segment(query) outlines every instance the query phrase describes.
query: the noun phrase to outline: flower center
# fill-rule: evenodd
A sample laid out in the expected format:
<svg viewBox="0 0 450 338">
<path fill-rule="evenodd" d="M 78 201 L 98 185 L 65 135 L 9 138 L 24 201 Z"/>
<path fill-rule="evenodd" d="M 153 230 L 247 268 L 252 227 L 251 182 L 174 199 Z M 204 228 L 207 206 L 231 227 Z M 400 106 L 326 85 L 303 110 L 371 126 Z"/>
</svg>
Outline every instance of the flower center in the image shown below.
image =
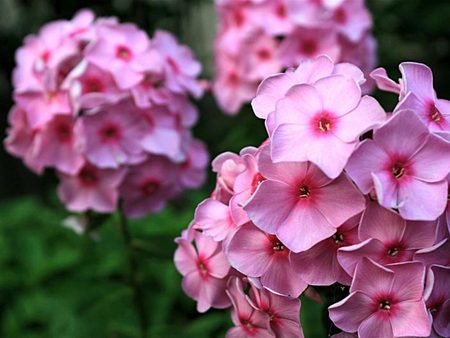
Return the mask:
<svg viewBox="0 0 450 338">
<path fill-rule="evenodd" d="M 118 46 L 116 52 L 116 57 L 124 61 L 130 61 L 132 57 L 132 53 L 130 49 L 128 47 L 124 46 Z"/>
<path fill-rule="evenodd" d="M 140 189 L 142 193 L 146 196 L 149 196 L 155 193 L 158 189 L 160 185 L 160 183 L 159 182 L 152 179 L 143 184 Z"/>
<path fill-rule="evenodd" d="M 335 11 L 334 16 L 335 21 L 341 24 L 345 24 L 347 20 L 347 16 L 345 12 L 342 8 L 340 8 Z"/>
<path fill-rule="evenodd" d="M 301 199 L 305 199 L 310 197 L 310 189 L 306 185 L 302 185 L 299 189 L 299 196 Z"/>
<path fill-rule="evenodd" d="M 405 169 L 401 164 L 397 163 L 393 165 L 392 170 L 392 174 L 393 174 L 395 178 L 400 179 L 404 174 L 405 173 Z"/>
<path fill-rule="evenodd" d="M 271 54 L 269 50 L 267 49 L 260 49 L 257 53 L 259 59 L 265 61 L 265 60 L 269 60 L 271 58 Z"/>
<path fill-rule="evenodd" d="M 282 4 L 279 4 L 276 9 L 276 14 L 281 18 L 285 18 L 287 15 L 286 11 L 286 7 Z"/>
<path fill-rule="evenodd" d="M 227 81 L 229 84 L 230 85 L 236 87 L 239 85 L 240 79 L 239 75 L 235 72 L 233 71 L 228 74 Z"/>
<path fill-rule="evenodd" d="M 441 113 L 438 109 L 434 104 L 430 104 L 429 109 L 429 118 L 436 123 L 440 123 L 442 121 L 443 117 Z"/>
<path fill-rule="evenodd" d="M 391 304 L 388 300 L 384 300 L 379 303 L 379 308 L 382 310 L 386 310 L 386 311 L 391 309 Z"/>
<path fill-rule="evenodd" d="M 95 186 L 99 179 L 99 178 L 95 169 L 91 168 L 86 168 L 85 166 L 80 172 L 78 176 L 79 179 L 83 185 L 88 187 Z"/>
<path fill-rule="evenodd" d="M 60 142 L 70 142 L 72 138 L 72 131 L 71 127 L 67 124 L 66 124 L 63 123 L 56 126 L 56 131 L 57 137 Z"/>
<path fill-rule="evenodd" d="M 100 133 L 102 138 L 104 142 L 112 141 L 116 141 L 120 139 L 120 132 L 119 128 L 115 125 L 111 125 L 113 124 L 109 125 L 108 125 L 101 129 Z"/>
<path fill-rule="evenodd" d="M 387 253 L 388 253 L 389 256 L 393 257 L 397 256 L 400 250 L 398 247 L 391 247 L 393 248 L 389 248 Z"/>
<path fill-rule="evenodd" d="M 342 233 L 336 232 L 332 237 L 333 240 L 336 245 L 337 245 L 341 244 L 344 240 L 344 237 Z"/>
<path fill-rule="evenodd" d="M 307 40 L 309 39 L 302 41 L 301 45 L 300 46 L 300 51 L 304 54 L 308 55 L 312 55 L 316 53 L 317 49 L 317 45 L 315 41 L 313 40 Z"/>
<path fill-rule="evenodd" d="M 251 191 L 252 193 L 256 190 L 260 183 L 264 181 L 265 180 L 264 176 L 263 176 L 259 173 L 257 173 L 253 178 L 251 186 Z"/>
</svg>

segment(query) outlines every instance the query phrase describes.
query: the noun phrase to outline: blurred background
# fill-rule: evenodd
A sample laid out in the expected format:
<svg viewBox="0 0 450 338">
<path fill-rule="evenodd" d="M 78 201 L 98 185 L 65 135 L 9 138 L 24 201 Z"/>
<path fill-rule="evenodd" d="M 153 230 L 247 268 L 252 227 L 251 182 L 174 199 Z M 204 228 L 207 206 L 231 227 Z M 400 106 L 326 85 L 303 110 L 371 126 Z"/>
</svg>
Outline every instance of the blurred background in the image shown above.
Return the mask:
<svg viewBox="0 0 450 338">
<path fill-rule="evenodd" d="M 96 236 L 81 236 L 62 226 L 62 221 L 68 214 L 58 200 L 55 193 L 56 180 L 50 172 L 41 177 L 36 176 L 26 169 L 20 160 L 9 156 L 0 146 L 0 337 L 56 337 L 60 338 L 113 337 L 138 337 L 139 329 L 132 302 L 132 294 L 127 284 L 127 256 L 117 228 L 117 217 L 111 217 L 98 230 Z M 62 18 L 70 19 L 78 9 L 89 7 L 99 16 L 116 16 L 123 22 L 132 21 L 151 35 L 156 28 L 164 28 L 175 34 L 181 42 L 190 46 L 204 65 L 203 77 L 209 79 L 212 75 L 212 42 L 215 33 L 216 21 L 212 0 L 0 0 L 0 135 L 4 140 L 8 112 L 12 104 L 10 79 L 14 63 L 14 54 L 26 35 L 37 32 L 40 26 L 49 21 Z M 228 311 L 211 311 L 201 316 L 195 312 L 195 303 L 182 293 L 180 286 L 181 279 L 174 267 L 172 257 L 175 247 L 173 240 L 192 218 L 195 206 L 211 192 L 215 177 L 210 173 L 208 181 L 200 191 L 188 192 L 163 212 L 131 223 L 132 236 L 140 239 L 133 244 L 141 251 L 140 267 L 141 279 L 144 290 L 151 337 L 222 337 L 231 324 Z M 366 0 L 374 18 L 374 33 L 378 43 L 379 65 L 384 67 L 393 78 L 399 77 L 398 64 L 403 61 L 419 61 L 427 64 L 433 69 L 438 97 L 450 99 L 450 2 L 446 0 Z M 258 145 L 266 138 L 263 123 L 253 115 L 249 107 L 245 107 L 237 117 L 229 117 L 221 113 L 211 95 L 206 95 L 198 104 L 200 111 L 200 120 L 194 131 L 195 136 L 206 142 L 212 158 L 221 152 L 229 150 L 237 152 L 246 145 Z M 302 320 L 306 338 L 326 337 L 327 333 L 320 320 L 321 307 L 306 300 L 302 310 Z M 388 111 L 395 106 L 395 96 L 375 91 L 374 95 Z"/>
</svg>

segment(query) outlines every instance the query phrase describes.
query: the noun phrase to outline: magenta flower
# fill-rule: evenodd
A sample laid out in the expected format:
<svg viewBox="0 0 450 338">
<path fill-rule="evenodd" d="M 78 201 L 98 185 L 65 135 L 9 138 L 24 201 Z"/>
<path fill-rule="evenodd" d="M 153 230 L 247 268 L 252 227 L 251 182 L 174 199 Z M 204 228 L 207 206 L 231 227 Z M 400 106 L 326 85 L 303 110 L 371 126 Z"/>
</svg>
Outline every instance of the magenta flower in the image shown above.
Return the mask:
<svg viewBox="0 0 450 338">
<path fill-rule="evenodd" d="M 431 69 L 427 66 L 423 64 L 411 62 L 402 62 L 399 67 L 402 74 L 402 92 L 400 98 L 401 100 L 395 109 L 396 112 L 405 109 L 411 109 L 431 131 L 450 131 L 450 113 L 448 112 L 450 108 L 450 101 L 437 98 L 433 86 L 433 75 Z"/>
<path fill-rule="evenodd" d="M 130 164 L 142 161 L 143 157 L 143 150 L 140 144 L 147 130 L 144 117 L 136 110 L 134 110 L 129 101 L 124 101 L 119 104 L 102 108 L 99 112 L 83 116 L 82 121 L 86 136 L 86 156 L 89 161 L 101 168 L 117 168 L 123 164 Z M 124 115 L 122 111 L 128 111 Z"/>
<path fill-rule="evenodd" d="M 410 111 L 405 110 L 397 113 L 381 127 L 374 132 L 373 140 L 364 140 L 353 154 L 346 168 L 349 175 L 355 182 L 363 193 L 368 193 L 374 185 L 379 204 L 387 208 L 397 208 L 403 218 L 413 220 L 435 220 L 443 213 L 446 205 L 448 184 L 446 178 L 450 170 L 450 144 L 438 137 L 428 133 L 426 126 Z"/>
<path fill-rule="evenodd" d="M 319 242 L 333 235 L 341 224 L 364 209 L 365 203 L 364 199 L 344 174 L 334 180 L 329 179 L 314 164 L 303 162 L 289 162 L 273 163 L 270 159 L 269 150 L 267 146 L 259 157 L 259 169 L 262 176 L 266 178 L 260 185 L 244 209 L 254 224 L 264 231 L 277 236 L 284 245 L 293 252 L 299 252 L 307 250 Z"/>
<path fill-rule="evenodd" d="M 119 25 L 105 21 L 98 25 L 96 30 L 98 38 L 96 42 L 88 48 L 86 56 L 88 61 L 94 64 L 98 67 L 106 70 L 110 72 L 114 78 L 118 86 L 123 89 L 127 89 L 136 85 L 143 79 L 145 71 L 152 69 L 152 59 L 149 55 L 149 40 L 145 33 L 132 24 L 127 24 Z"/>
<path fill-rule="evenodd" d="M 313 246 L 313 247 L 306 251 L 291 255 L 290 260 L 294 269 L 307 284 L 312 285 L 330 285 L 336 282 L 346 285 L 351 284 L 351 278 L 338 262 L 338 250 L 339 248 L 348 246 L 359 242 L 358 237 L 358 228 L 360 223 L 361 215 L 356 215 L 337 228 L 335 234 Z"/>
<path fill-rule="evenodd" d="M 291 338 L 303 338 L 303 332 L 300 323 L 300 309 L 301 305 L 299 300 L 295 298 L 280 296 L 278 295 L 263 289 L 259 290 L 254 287 L 252 287 L 250 291 L 250 298 L 254 305 L 254 307 L 266 313 L 269 318 L 269 322 L 270 328 L 276 337 Z"/>
<path fill-rule="evenodd" d="M 260 282 L 264 287 L 272 292 L 292 297 L 297 297 L 306 289 L 307 285 L 295 271 L 289 260 L 291 254 L 290 250 L 285 247 L 276 236 L 268 234 L 255 227 L 252 223 L 248 223 L 239 228 L 234 234 L 227 247 L 227 256 L 231 265 L 240 272 L 247 276 L 260 278 Z"/>
<path fill-rule="evenodd" d="M 376 203 L 369 203 L 362 217 L 359 229 L 359 239 L 363 242 L 356 244 L 340 248 L 338 252 L 338 259 L 340 264 L 348 274 L 353 275 L 357 264 L 364 258 L 369 258 L 382 265 L 387 265 L 412 260 L 414 254 L 417 250 L 429 247 L 434 244 L 436 236 L 436 222 L 407 221 L 403 219 L 396 213 L 387 209 L 383 208 Z"/>
<path fill-rule="evenodd" d="M 139 218 L 148 213 L 154 213 L 163 209 L 168 199 L 175 197 L 180 191 L 176 180 L 178 175 L 177 166 L 164 157 L 153 156 L 148 158 L 145 162 L 130 168 L 120 187 L 120 193 L 123 199 L 123 209 L 128 218 Z"/>
<path fill-rule="evenodd" d="M 446 267 L 438 265 L 432 265 L 427 277 L 427 290 L 426 305 L 433 319 L 433 327 L 436 333 L 442 337 L 446 337 L 450 336 L 450 288 L 448 287 L 450 282 L 450 267 Z"/>
<path fill-rule="evenodd" d="M 61 181 L 58 190 L 58 196 L 70 211 L 81 212 L 92 210 L 102 213 L 110 213 L 115 210 L 119 196 L 118 188 L 126 172 L 124 168 L 117 170 L 106 169 L 102 170 L 88 163 L 86 163 L 75 176 L 71 176 L 66 174 L 60 173 L 59 177 Z"/>
<path fill-rule="evenodd" d="M 338 327 L 347 332 L 358 332 L 358 336 L 362 338 L 381 337 L 387 338 L 411 336 L 428 337 L 431 332 L 431 322 L 427 313 L 423 297 L 425 273 L 425 268 L 421 263 L 412 262 L 393 264 L 387 269 L 365 257 L 357 266 L 350 290 L 350 295 L 341 301 L 329 307 L 329 314 L 331 319 Z"/>
<path fill-rule="evenodd" d="M 336 178 L 341 173 L 357 144 L 359 136 L 383 121 L 386 115 L 376 100 L 368 96 L 361 98 L 361 90 L 354 80 L 336 74 L 319 80 L 313 85 L 302 84 L 292 87 L 283 99 L 278 102 L 275 113 L 275 118 L 278 126 L 272 134 L 272 157 L 274 162 L 289 161 L 310 161 L 317 165 L 329 178 Z M 323 156 L 324 152 L 328 156 Z"/>
<path fill-rule="evenodd" d="M 418 261 L 423 263 L 427 268 L 434 264 L 450 267 L 450 240 L 448 237 L 432 246 L 416 251 L 413 258 L 414 261 Z"/>
<path fill-rule="evenodd" d="M 75 127 L 75 118 L 65 115 L 55 115 L 55 117 L 40 130 L 36 134 L 34 141 L 34 149 L 36 160 L 43 166 L 54 167 L 59 171 L 71 175 L 75 175 L 81 168 L 85 161 L 82 155 L 84 143 L 83 135 L 79 127 Z"/>
<path fill-rule="evenodd" d="M 227 294 L 231 301 L 233 307 L 231 313 L 231 317 L 235 327 L 229 329 L 226 335 L 227 338 L 241 338 L 245 337 L 266 338 L 271 338 L 275 337 L 269 330 L 269 317 L 264 313 L 252 307 L 247 296 L 245 295 L 243 286 L 241 280 L 236 277 L 231 277 L 228 283 Z"/>
<path fill-rule="evenodd" d="M 177 239 L 178 247 L 175 253 L 174 261 L 178 270 L 183 276 L 182 286 L 187 295 L 197 301 L 197 310 L 200 312 L 206 312 L 210 307 L 219 308 L 226 308 L 230 306 L 230 301 L 225 293 L 227 280 L 225 278 L 229 271 L 230 267 L 224 255 L 221 250 L 221 245 L 208 238 L 203 236 L 198 232 L 194 235 L 195 241 L 195 248 L 189 239 L 181 237 Z"/>
</svg>

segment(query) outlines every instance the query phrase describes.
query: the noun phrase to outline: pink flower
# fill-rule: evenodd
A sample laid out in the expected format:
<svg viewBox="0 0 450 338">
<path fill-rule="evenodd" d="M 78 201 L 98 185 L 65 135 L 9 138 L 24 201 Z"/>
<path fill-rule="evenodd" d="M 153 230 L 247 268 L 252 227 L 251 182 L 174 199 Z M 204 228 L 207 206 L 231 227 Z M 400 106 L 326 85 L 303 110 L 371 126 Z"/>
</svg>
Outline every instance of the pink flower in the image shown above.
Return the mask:
<svg viewBox="0 0 450 338">
<path fill-rule="evenodd" d="M 83 127 L 86 134 L 86 156 L 89 161 L 101 168 L 117 168 L 123 164 L 131 164 L 142 161 L 143 157 L 141 143 L 147 131 L 146 122 L 142 114 L 134 108 L 129 101 L 123 101 L 117 105 L 103 106 L 100 111 L 93 114 L 84 115 L 82 118 Z"/>
<path fill-rule="evenodd" d="M 444 212 L 447 200 L 447 193 L 448 185 L 446 178 L 450 170 L 450 144 L 436 136 L 429 134 L 426 127 L 415 114 L 406 110 L 397 113 L 381 127 L 374 132 L 372 140 L 364 140 L 353 154 L 346 168 L 349 175 L 355 182 L 363 193 L 368 193 L 374 185 L 379 204 L 387 208 L 398 208 L 400 214 L 403 218 L 413 220 L 435 220 Z"/>
<path fill-rule="evenodd" d="M 338 7 L 334 8 L 331 16 L 337 31 L 354 43 L 359 42 L 362 38 L 370 29 L 372 25 L 372 22 L 370 14 L 365 5 L 364 0 L 347 0 L 338 2 L 342 3 Z"/>
<path fill-rule="evenodd" d="M 113 212 L 116 208 L 119 195 L 118 187 L 127 171 L 122 168 L 118 170 L 101 170 L 87 162 L 76 175 L 72 176 L 66 174 L 60 173 L 59 177 L 61 181 L 58 190 L 58 196 L 70 211 L 81 212 L 91 210 L 102 213 L 108 213 Z"/>
<path fill-rule="evenodd" d="M 254 224 L 264 231 L 276 235 L 287 248 L 294 252 L 299 252 L 307 250 L 319 242 L 333 235 L 341 224 L 364 209 L 365 204 L 364 199 L 344 174 L 333 180 L 324 175 L 315 165 L 305 162 L 288 162 L 272 163 L 267 147 L 261 154 L 259 160 L 259 168 L 261 175 L 267 178 L 260 185 L 244 209 Z"/>
<path fill-rule="evenodd" d="M 450 267 L 450 238 L 446 238 L 432 246 L 416 251 L 413 258 L 414 261 L 418 261 L 423 263 L 427 268 L 434 264 L 439 265 Z"/>
<path fill-rule="evenodd" d="M 287 93 L 284 99 L 280 100 L 277 104 L 275 115 L 277 126 L 272 135 L 272 157 L 275 162 L 286 161 L 310 161 L 315 164 L 331 178 L 339 176 L 356 146 L 360 135 L 385 120 L 385 113 L 376 100 L 368 96 L 361 98 L 361 92 L 359 86 L 352 80 L 340 75 L 334 75 L 319 80 L 313 85 L 302 84 L 292 87 Z M 326 152 L 327 156 L 323 156 Z"/>
<path fill-rule="evenodd" d="M 287 297 L 277 295 L 266 290 L 259 290 L 254 287 L 252 287 L 250 291 L 250 298 L 254 305 L 254 307 L 264 312 L 268 315 L 270 328 L 276 337 L 291 338 L 303 338 L 303 332 L 300 323 L 300 307 L 301 305 L 299 299 Z"/>
<path fill-rule="evenodd" d="M 260 278 L 261 283 L 264 287 L 272 292 L 292 297 L 297 297 L 306 289 L 307 285 L 300 277 L 295 270 L 289 259 L 291 254 L 290 250 L 285 247 L 276 236 L 265 233 L 256 227 L 251 223 L 247 223 L 238 229 L 233 236 L 227 248 L 227 256 L 231 265 L 240 272 L 249 277 L 253 277 Z"/>
<path fill-rule="evenodd" d="M 177 93 L 184 93 L 186 90 L 196 97 L 199 97 L 204 93 L 199 83 L 195 78 L 201 73 L 201 65 L 198 61 L 194 59 L 193 55 L 190 49 L 185 46 L 179 45 L 174 36 L 168 32 L 159 30 L 155 33 L 152 46 L 160 53 L 163 61 L 163 66 L 165 70 L 165 84 L 167 88 Z"/>
<path fill-rule="evenodd" d="M 120 194 L 123 199 L 123 209 L 128 218 L 138 218 L 142 217 L 148 213 L 154 213 L 159 211 L 164 208 L 167 200 L 176 196 L 179 192 L 179 187 L 176 182 L 177 174 L 177 166 L 166 158 L 155 156 L 150 156 L 146 161 L 130 168 L 120 187 Z"/>
<path fill-rule="evenodd" d="M 336 32 L 331 29 L 325 28 L 299 28 L 287 37 L 280 45 L 280 58 L 283 65 L 287 67 L 293 67 L 297 65 L 302 61 L 306 59 L 311 59 L 323 54 L 323 55 L 327 55 L 334 60 L 339 60 L 340 52 L 340 47 L 337 41 L 337 37 Z"/>
<path fill-rule="evenodd" d="M 184 140 L 186 141 L 182 143 L 187 147 L 186 152 L 186 157 L 184 161 L 180 164 L 179 173 L 180 171 L 180 182 L 183 187 L 196 188 L 202 185 L 206 179 L 206 174 L 205 169 L 209 163 L 209 158 L 207 150 L 205 145 L 201 141 L 194 139 L 189 140 L 191 141 Z"/>
<path fill-rule="evenodd" d="M 43 166 L 54 167 L 59 171 L 70 175 L 74 175 L 79 172 L 85 161 L 82 155 L 83 145 L 83 135 L 79 125 L 75 126 L 75 118 L 65 115 L 55 115 L 55 117 L 48 123 L 36 134 L 34 142 L 34 150 L 36 161 Z"/>
<path fill-rule="evenodd" d="M 214 240 L 219 242 L 231 237 L 237 225 L 234 222 L 228 205 L 212 198 L 208 198 L 197 206 L 195 213 L 194 222 L 194 228 L 201 230 L 204 236 L 212 237 Z"/>
<path fill-rule="evenodd" d="M 427 290 L 426 305 L 433 319 L 433 327 L 437 334 L 443 337 L 447 337 L 450 336 L 450 288 L 448 287 L 450 282 L 450 267 L 446 267 L 437 265 L 432 265 L 427 278 Z"/>
<path fill-rule="evenodd" d="M 369 258 L 382 265 L 386 265 L 396 263 L 412 260 L 414 254 L 417 250 L 429 247 L 434 244 L 436 236 L 436 222 L 407 221 L 403 219 L 396 213 L 381 207 L 376 203 L 369 203 L 363 215 L 359 229 L 359 239 L 363 242 L 338 249 L 338 259 L 340 264 L 348 274 L 353 275 L 357 265 L 364 257 Z"/>
<path fill-rule="evenodd" d="M 192 244 L 191 241 L 185 238 L 179 238 L 176 240 L 178 244 L 178 248 L 175 253 L 174 259 L 177 269 L 183 276 L 182 286 L 187 295 L 197 301 L 197 310 L 200 312 L 206 312 L 210 307 L 219 308 L 226 308 L 230 306 L 230 302 L 225 292 L 227 280 L 226 277 L 229 271 L 230 267 L 224 255 L 221 250 L 221 245 L 208 238 L 203 236 L 197 231 L 194 236 L 195 240 L 195 248 Z"/>
<path fill-rule="evenodd" d="M 350 295 L 341 301 L 329 307 L 329 316 L 338 327 L 347 332 L 358 332 L 358 336 L 362 338 L 379 337 L 389 338 L 393 337 L 416 336 L 427 337 L 431 331 L 431 322 L 427 313 L 423 296 L 424 288 L 425 268 L 421 263 L 413 262 L 395 264 L 385 268 L 365 258 L 356 267 L 355 275 L 350 290 Z"/>
<path fill-rule="evenodd" d="M 103 22 L 96 30 L 98 39 L 93 45 L 88 48 L 86 56 L 88 61 L 103 69 L 110 71 L 120 89 L 128 89 L 139 83 L 143 79 L 145 71 L 152 69 L 151 58 L 149 58 L 149 40 L 144 32 L 140 30 L 133 24 L 125 24 L 119 25 L 108 22 Z"/>
<path fill-rule="evenodd" d="M 244 292 L 244 288 L 240 279 L 236 277 L 231 277 L 228 283 L 227 294 L 231 301 L 233 306 L 231 313 L 232 320 L 235 326 L 229 330 L 226 335 L 227 338 L 244 338 L 242 337 L 270 338 L 275 337 L 269 330 L 269 317 L 264 313 L 254 308 L 247 297 Z"/>
<path fill-rule="evenodd" d="M 358 227 L 361 219 L 361 215 L 356 215 L 337 228 L 336 233 L 330 237 L 318 243 L 306 251 L 291 255 L 290 259 L 295 271 L 299 273 L 300 277 L 310 285 L 330 285 L 336 282 L 346 285 L 351 284 L 351 278 L 338 262 L 338 249 L 350 245 L 354 244 L 359 242 L 358 237 Z"/>
<path fill-rule="evenodd" d="M 433 77 L 431 69 L 424 64 L 408 62 L 404 62 L 400 66 L 402 73 L 402 83 L 405 96 L 396 108 L 396 111 L 404 109 L 412 109 L 428 127 L 432 131 L 437 131 L 441 130 L 450 131 L 450 115 L 448 112 L 450 108 L 450 101 L 437 99 L 436 94 L 433 88 Z"/>
</svg>

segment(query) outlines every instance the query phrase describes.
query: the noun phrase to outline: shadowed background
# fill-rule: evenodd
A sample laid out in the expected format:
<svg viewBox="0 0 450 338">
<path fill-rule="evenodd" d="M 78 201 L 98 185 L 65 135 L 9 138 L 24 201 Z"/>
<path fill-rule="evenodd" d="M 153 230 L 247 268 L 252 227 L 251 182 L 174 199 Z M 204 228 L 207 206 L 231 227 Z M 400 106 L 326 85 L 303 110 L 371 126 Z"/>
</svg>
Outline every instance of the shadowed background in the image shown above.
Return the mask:
<svg viewBox="0 0 450 338">
<path fill-rule="evenodd" d="M 81 237 L 60 225 L 67 215 L 55 195 L 56 179 L 51 171 L 40 178 L 27 170 L 20 160 L 10 156 L 0 148 L 0 337 L 56 337 L 60 338 L 111 337 L 138 337 L 138 325 L 135 318 L 131 292 L 126 283 L 126 255 L 116 225 L 118 219 L 114 216 L 105 222 L 98 231 L 97 239 Z M 34 33 L 46 22 L 60 18 L 69 19 L 79 9 L 89 7 L 99 16 L 117 16 L 122 22 L 131 21 L 152 35 L 156 28 L 163 28 L 173 33 L 184 43 L 189 45 L 204 65 L 203 78 L 212 78 L 212 43 L 216 24 L 212 0 L 18 0 L 0 0 L 0 131 L 3 140 L 7 123 L 7 114 L 12 104 L 10 79 L 14 63 L 14 54 L 27 34 Z M 140 268 L 147 306 L 151 337 L 221 337 L 231 324 L 228 311 L 211 311 L 204 315 L 196 314 L 195 303 L 183 294 L 180 287 L 180 277 L 173 266 L 172 257 L 175 246 L 173 240 L 190 221 L 196 204 L 209 195 L 215 178 L 210 174 L 209 179 L 201 191 L 187 193 L 162 213 L 132 223 L 133 237 L 141 239 L 133 244 L 141 251 Z M 438 97 L 450 99 L 450 85 L 448 78 L 450 71 L 450 3 L 446 0 L 369 0 L 368 5 L 374 17 L 374 33 L 378 43 L 379 64 L 394 78 L 399 77 L 398 64 L 403 61 L 419 61 L 427 64 L 433 69 Z M 201 118 L 194 130 L 195 136 L 206 142 L 212 157 L 226 150 L 237 151 L 247 145 L 257 145 L 266 138 L 263 123 L 253 115 L 248 105 L 237 117 L 228 117 L 221 113 L 211 95 L 207 94 L 198 104 Z M 325 337 L 327 333 L 320 319 L 321 308 L 307 301 L 301 314 L 306 338 Z M 394 107 L 396 98 L 392 95 L 376 92 L 375 96 L 388 111 Z"/>
</svg>

